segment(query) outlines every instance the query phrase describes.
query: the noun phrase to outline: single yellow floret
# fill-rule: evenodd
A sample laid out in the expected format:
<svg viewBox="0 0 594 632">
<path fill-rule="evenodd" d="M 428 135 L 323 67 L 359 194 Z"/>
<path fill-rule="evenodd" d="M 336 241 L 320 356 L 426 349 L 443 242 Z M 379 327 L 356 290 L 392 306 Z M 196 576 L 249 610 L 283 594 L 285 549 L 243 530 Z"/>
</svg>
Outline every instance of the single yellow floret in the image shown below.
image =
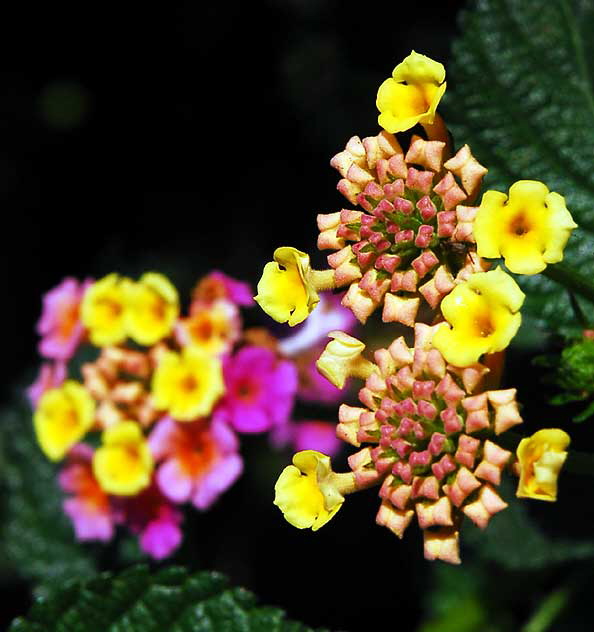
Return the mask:
<svg viewBox="0 0 594 632">
<path fill-rule="evenodd" d="M 273 254 L 274 261 L 266 264 L 257 287 L 258 293 L 254 298 L 264 311 L 275 320 L 282 323 L 287 322 L 291 327 L 305 320 L 318 303 L 320 299 L 315 286 L 310 277 L 312 273 L 309 255 L 291 247 L 279 247 Z"/>
<path fill-rule="evenodd" d="M 179 313 L 179 300 L 177 290 L 163 274 L 148 272 L 143 275 L 137 283 L 130 284 L 126 324 L 130 337 L 137 343 L 148 346 L 154 344 L 171 333 Z"/>
<path fill-rule="evenodd" d="M 459 284 L 441 301 L 441 311 L 447 323 L 442 324 L 437 330 L 433 338 L 433 344 L 450 364 L 461 367 L 469 366 L 477 362 L 482 354 L 500 351 L 506 348 L 519 329 L 521 322 L 521 315 L 519 311 L 523 303 L 525 296 L 513 278 L 500 269 L 473 274 L 468 280 Z"/>
<path fill-rule="evenodd" d="M 152 381 L 152 393 L 154 407 L 159 410 L 166 410 L 176 421 L 191 421 L 209 414 L 219 397 L 223 394 L 224 390 L 221 361 L 217 358 L 194 346 L 189 346 L 182 349 L 181 353 L 170 351 L 165 351 L 159 359 Z"/>
<path fill-rule="evenodd" d="M 390 133 L 404 132 L 419 123 L 430 124 L 434 122 L 437 107 L 446 89 L 445 70 L 443 65 L 421 54 L 413 52 L 394 68 L 391 78 L 386 79 L 381 85 L 377 94 L 376 104 L 380 114 L 377 121 L 381 127 Z"/>
<path fill-rule="evenodd" d="M 34 414 L 34 426 L 37 439 L 41 448 L 47 457 L 54 461 L 62 459 L 71 447 L 83 438 L 94 422 L 95 402 L 83 385 L 73 380 L 68 380 L 59 387 L 46 391 L 39 400 L 38 406 Z"/>
<path fill-rule="evenodd" d="M 148 444 L 139 425 L 133 421 L 122 421 L 106 429 L 102 435 L 102 444 L 95 452 L 93 458 L 93 472 L 101 488 L 107 493 L 124 496 L 135 495 L 150 484 L 154 463 Z"/>
<path fill-rule="evenodd" d="M 126 314 L 132 281 L 126 278 L 120 278 L 116 273 L 112 273 L 92 284 L 85 292 L 81 306 L 81 320 L 88 331 L 91 342 L 97 346 L 107 346 L 121 343 L 127 336 L 127 319 Z"/>
<path fill-rule="evenodd" d="M 530 437 L 521 440 L 516 451 L 520 469 L 520 478 L 516 496 L 549 501 L 555 501 L 557 497 L 557 481 L 561 468 L 567 457 L 567 448 L 570 443 L 570 436 L 560 428 L 539 430 Z"/>
<path fill-rule="evenodd" d="M 336 474 L 331 470 L 330 458 L 322 453 L 312 450 L 305 450 L 295 454 L 293 458 L 293 464 L 286 467 L 281 474 L 275 486 L 275 497 L 274 504 L 280 508 L 286 520 L 292 525 L 300 529 L 309 528 L 316 531 L 327 523 L 338 511 L 344 501 L 344 497 L 340 490 L 340 477 L 349 477 L 349 483 L 352 484 L 353 474 Z"/>
<path fill-rule="evenodd" d="M 346 379 L 351 376 L 366 378 L 376 366 L 361 355 L 366 345 L 354 337 L 340 331 L 332 331 L 327 334 L 332 340 L 327 345 L 317 361 L 316 366 L 319 372 L 335 386 L 340 389 L 344 388 Z"/>
<path fill-rule="evenodd" d="M 563 259 L 563 251 L 573 229 L 577 227 L 570 213 L 566 207 L 564 198 L 557 193 L 551 191 L 540 181 L 522 180 L 513 184 L 509 191 L 509 197 L 499 191 L 488 191 L 484 194 L 474 222 L 473 231 L 476 239 L 478 256 L 489 258 L 504 258 L 505 264 L 510 271 L 520 274 L 535 274 L 544 270 L 547 264 L 559 262 Z"/>
</svg>

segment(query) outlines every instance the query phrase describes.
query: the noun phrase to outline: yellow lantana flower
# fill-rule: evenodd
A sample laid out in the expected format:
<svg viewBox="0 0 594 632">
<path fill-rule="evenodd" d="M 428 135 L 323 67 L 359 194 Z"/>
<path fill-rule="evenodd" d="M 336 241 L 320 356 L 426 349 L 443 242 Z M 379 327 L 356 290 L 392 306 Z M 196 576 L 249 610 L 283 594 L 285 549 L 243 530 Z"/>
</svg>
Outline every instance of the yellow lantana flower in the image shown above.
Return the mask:
<svg viewBox="0 0 594 632">
<path fill-rule="evenodd" d="M 342 389 L 348 377 L 352 376 L 366 378 L 377 366 L 364 358 L 361 354 L 365 348 L 365 344 L 353 337 L 341 331 L 331 331 L 328 335 L 332 340 L 325 348 L 316 363 L 317 370 L 336 387 Z"/>
<path fill-rule="evenodd" d="M 60 460 L 74 444 L 81 440 L 94 423 L 95 402 L 83 385 L 73 380 L 68 380 L 59 387 L 46 391 L 39 400 L 38 406 L 34 414 L 34 428 L 40 447 L 48 458 L 54 461 Z"/>
<path fill-rule="evenodd" d="M 254 298 L 264 311 L 275 320 L 282 323 L 287 322 L 291 327 L 305 320 L 320 301 L 317 291 L 316 278 L 316 272 L 311 269 L 309 255 L 291 247 L 281 247 L 276 249 L 273 255 L 274 261 L 266 264 L 257 287 L 258 293 Z M 332 277 L 334 271 L 328 271 Z"/>
<path fill-rule="evenodd" d="M 566 207 L 564 198 L 559 193 L 551 192 L 541 181 L 523 180 L 513 184 L 509 191 L 509 196 L 497 191 L 488 191 L 484 194 L 474 222 L 473 231 L 476 239 L 478 256 L 489 258 L 504 258 L 505 264 L 510 271 L 520 274 L 535 274 L 541 272 L 550 263 L 555 263 L 563 260 L 563 251 L 573 229 L 577 227 L 570 213 Z"/>
<path fill-rule="evenodd" d="M 91 285 L 85 292 L 81 306 L 81 320 L 89 332 L 89 336 L 92 343 L 97 346 L 107 346 L 121 343 L 127 336 L 127 322 L 126 314 L 132 281 L 126 278 L 120 278 L 116 273 L 112 273 Z"/>
<path fill-rule="evenodd" d="M 194 346 L 184 347 L 181 354 L 171 351 L 164 352 L 160 358 L 153 376 L 152 385 L 152 394 L 155 408 L 159 410 L 166 410 L 176 421 L 191 421 L 209 414 L 217 400 L 224 393 L 224 387 L 221 363 L 219 359 Z"/>
<path fill-rule="evenodd" d="M 437 107 L 446 89 L 445 70 L 443 65 L 421 54 L 413 52 L 394 68 L 391 78 L 386 79 L 381 85 L 377 94 L 376 105 L 380 112 L 378 119 L 379 125 L 389 133 L 395 133 L 408 130 L 418 123 L 433 124 Z"/>
<path fill-rule="evenodd" d="M 500 269 L 473 274 L 468 280 L 458 285 L 441 301 L 441 312 L 451 328 L 445 323 L 438 328 L 433 338 L 433 344 L 451 365 L 463 367 L 476 363 L 482 354 L 500 351 L 506 348 L 516 333 L 521 323 L 521 315 L 519 311 L 523 303 L 525 296 L 513 278 Z"/>
<path fill-rule="evenodd" d="M 148 346 L 154 344 L 171 333 L 179 313 L 179 300 L 177 290 L 163 274 L 148 272 L 143 275 L 137 283 L 130 284 L 126 325 L 131 338 L 140 344 Z"/>
<path fill-rule="evenodd" d="M 516 496 L 551 501 L 555 501 L 557 496 L 557 481 L 561 468 L 567 457 L 567 448 L 570 443 L 570 436 L 560 428 L 539 430 L 530 437 L 521 440 L 516 451 L 520 468 L 520 478 Z"/>
<path fill-rule="evenodd" d="M 92 465 L 94 474 L 102 489 L 106 492 L 112 494 L 126 496 L 134 495 L 149 485 L 154 465 L 152 456 L 147 442 L 139 425 L 133 421 L 122 421 L 106 429 L 102 435 L 102 444 L 95 452 Z"/>
<path fill-rule="evenodd" d="M 292 525 L 300 529 L 309 528 L 316 531 L 327 523 L 338 511 L 344 501 L 343 493 L 354 490 L 354 474 L 337 474 L 332 471 L 329 457 L 314 450 L 306 450 L 294 454 L 293 464 L 286 467 L 281 474 L 275 486 L 275 497 L 274 504 L 280 508 L 286 520 Z"/>
</svg>

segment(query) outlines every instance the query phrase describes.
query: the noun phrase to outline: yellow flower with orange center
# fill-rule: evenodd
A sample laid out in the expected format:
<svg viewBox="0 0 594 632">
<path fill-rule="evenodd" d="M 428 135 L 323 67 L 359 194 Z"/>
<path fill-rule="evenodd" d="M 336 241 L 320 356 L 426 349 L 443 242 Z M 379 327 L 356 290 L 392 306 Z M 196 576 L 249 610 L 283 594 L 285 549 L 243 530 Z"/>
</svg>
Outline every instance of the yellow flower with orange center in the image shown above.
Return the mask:
<svg viewBox="0 0 594 632">
<path fill-rule="evenodd" d="M 127 420 L 118 423 L 106 429 L 102 435 L 102 444 L 95 452 L 93 459 L 93 472 L 99 484 L 104 491 L 111 494 L 126 496 L 134 495 L 149 485 L 154 465 L 150 449 L 140 427 L 136 422 Z"/>
<path fill-rule="evenodd" d="M 314 450 L 306 450 L 294 454 L 293 464 L 286 467 L 281 474 L 275 486 L 275 497 L 274 504 L 280 508 L 286 520 L 292 525 L 300 529 L 309 528 L 316 531 L 327 523 L 338 511 L 344 501 L 344 494 L 354 491 L 354 477 L 353 473 L 337 474 L 332 471 L 329 457 Z"/>
<path fill-rule="evenodd" d="M 178 325 L 176 333 L 182 345 L 190 344 L 198 347 L 211 354 L 220 354 L 228 351 L 240 335 L 240 325 L 238 309 L 235 305 L 225 300 L 219 300 L 209 305 L 201 305 L 193 309 L 189 317 L 181 320 Z"/>
<path fill-rule="evenodd" d="M 88 329 L 91 342 L 97 346 L 107 346 L 121 343 L 127 336 L 127 322 L 126 314 L 132 281 L 126 278 L 120 278 L 116 273 L 112 273 L 91 285 L 85 292 L 81 306 L 81 319 L 84 325 Z"/>
<path fill-rule="evenodd" d="M 83 438 L 94 423 L 95 403 L 88 391 L 79 383 L 73 380 L 68 380 L 58 388 L 51 389 L 45 392 L 40 399 L 34 415 L 34 426 L 37 439 L 41 448 L 49 459 L 56 461 L 64 457 L 71 447 Z"/>
<path fill-rule="evenodd" d="M 547 264 L 559 262 L 563 259 L 563 251 L 573 229 L 577 227 L 570 213 L 566 207 L 564 198 L 557 193 L 551 191 L 540 181 L 522 180 L 513 184 L 509 191 L 509 196 L 497 191 L 487 191 L 483 197 L 475 219 L 473 228 L 479 256 L 487 258 L 504 258 L 505 264 L 510 271 L 520 274 L 536 274 L 545 269 Z"/>
<path fill-rule="evenodd" d="M 557 482 L 561 468 L 567 457 L 567 448 L 570 443 L 570 436 L 560 428 L 539 430 L 530 437 L 522 439 L 519 444 L 516 452 L 520 469 L 520 478 L 516 496 L 555 502 L 557 495 Z"/>
<path fill-rule="evenodd" d="M 154 344 L 171 333 L 179 313 L 179 300 L 177 290 L 163 274 L 148 272 L 143 275 L 137 283 L 130 284 L 126 325 L 130 336 L 137 343 L 148 346 Z"/>
<path fill-rule="evenodd" d="M 441 311 L 447 323 L 440 325 L 433 338 L 433 344 L 450 364 L 461 367 L 469 366 L 477 362 L 482 354 L 501 351 L 507 347 L 519 328 L 521 321 L 519 310 L 523 303 L 525 296 L 511 276 L 498 268 L 491 271 L 473 274 L 468 280 L 459 284 L 441 301 Z"/>
<path fill-rule="evenodd" d="M 379 125 L 389 133 L 395 133 L 405 131 L 419 123 L 430 124 L 434 122 L 437 107 L 446 89 L 445 70 L 443 65 L 421 54 L 413 52 L 394 68 L 391 78 L 386 79 L 378 89 L 376 104 L 380 114 L 378 118 Z"/>
<path fill-rule="evenodd" d="M 191 421 L 209 414 L 217 400 L 224 393 L 224 388 L 221 363 L 219 359 L 194 346 L 189 346 L 182 349 L 181 353 L 166 351 L 161 356 L 153 376 L 152 385 L 152 394 L 154 407 L 159 410 L 166 410 L 176 421 Z"/>
</svg>

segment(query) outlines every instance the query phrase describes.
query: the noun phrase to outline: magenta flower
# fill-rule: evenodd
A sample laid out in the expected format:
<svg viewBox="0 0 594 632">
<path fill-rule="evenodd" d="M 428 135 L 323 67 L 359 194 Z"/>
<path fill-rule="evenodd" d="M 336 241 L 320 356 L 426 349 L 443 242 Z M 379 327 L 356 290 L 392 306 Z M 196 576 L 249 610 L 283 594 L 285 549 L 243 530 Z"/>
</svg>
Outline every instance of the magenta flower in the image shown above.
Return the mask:
<svg viewBox="0 0 594 632">
<path fill-rule="evenodd" d="M 336 425 L 333 423 L 315 420 L 309 420 L 296 422 L 290 421 L 274 429 L 270 437 L 272 445 L 279 449 L 289 446 L 297 452 L 305 450 L 314 450 L 332 457 L 338 453 L 342 445 L 341 441 L 336 435 Z"/>
<path fill-rule="evenodd" d="M 61 470 L 58 480 L 62 490 L 73 495 L 63 501 L 64 512 L 70 517 L 77 540 L 92 540 L 109 541 L 114 535 L 114 518 L 110 505 L 109 498 L 101 488 L 94 477 L 91 464 L 93 453 L 92 447 L 81 443 L 73 447 L 69 452 L 66 466 Z"/>
<path fill-rule="evenodd" d="M 43 298 L 43 305 L 41 317 L 37 324 L 37 332 L 42 338 L 39 343 L 39 353 L 46 358 L 65 361 L 72 357 L 84 335 L 85 331 L 79 316 L 79 307 L 86 288 L 91 284 L 90 279 L 80 283 L 75 278 L 65 278 L 61 283 L 46 293 Z"/>
<path fill-rule="evenodd" d="M 26 390 L 27 395 L 33 408 L 36 408 L 39 399 L 49 389 L 58 387 L 65 381 L 67 374 L 67 367 L 65 363 L 60 361 L 52 363 L 48 362 L 41 365 L 40 370 L 36 379 Z"/>
<path fill-rule="evenodd" d="M 232 424 L 238 432 L 253 433 L 268 431 L 276 425 L 286 423 L 293 406 L 298 386 L 298 376 L 296 367 L 291 361 L 279 359 L 277 355 L 269 349 L 255 346 L 246 346 L 234 355 L 226 358 L 223 367 L 226 392 L 215 412 L 216 417 Z"/>
<path fill-rule="evenodd" d="M 180 526 L 183 516 L 181 512 L 177 510 L 161 492 L 154 481 L 150 486 L 135 496 L 125 497 L 114 497 L 113 501 L 118 511 L 118 522 L 124 524 L 134 533 L 138 535 L 141 550 L 158 560 L 168 557 L 181 543 L 183 536 Z"/>
<path fill-rule="evenodd" d="M 237 437 L 230 427 L 221 420 L 186 422 L 177 422 L 169 417 L 164 417 L 157 424 L 149 436 L 149 442 L 155 461 L 161 462 L 157 469 L 156 480 L 161 491 L 167 498 L 176 503 L 190 502 L 199 509 L 207 509 L 226 489 L 232 485 L 242 472 L 243 463 L 238 451 L 239 447 Z"/>
</svg>

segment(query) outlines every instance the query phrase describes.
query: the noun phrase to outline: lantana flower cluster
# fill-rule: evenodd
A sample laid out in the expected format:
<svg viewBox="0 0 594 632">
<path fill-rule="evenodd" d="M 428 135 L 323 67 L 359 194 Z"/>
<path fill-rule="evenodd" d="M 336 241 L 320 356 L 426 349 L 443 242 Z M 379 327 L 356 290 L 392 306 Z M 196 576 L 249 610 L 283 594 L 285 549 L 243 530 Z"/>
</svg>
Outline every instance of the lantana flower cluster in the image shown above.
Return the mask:
<svg viewBox="0 0 594 632">
<path fill-rule="evenodd" d="M 329 424 L 320 420 L 292 420 L 296 399 L 336 402 L 340 391 L 315 373 L 315 359 L 328 331 L 337 326 L 351 330 L 356 320 L 333 298 L 325 300 L 316 317 L 281 341 L 266 329 L 244 327 L 242 309 L 254 305 L 250 286 L 215 270 L 197 283 L 185 310 L 173 285 L 164 275 L 150 271 L 135 280 L 113 273 L 98 280 L 67 278 L 45 295 L 38 327 L 40 355 L 44 358 L 37 380 L 27 391 L 34 410 L 34 429 L 40 448 L 50 460 L 61 463 L 57 481 L 66 495 L 63 505 L 79 540 L 111 541 L 120 525 L 138 536 L 140 548 L 158 560 L 171 554 L 181 543 L 184 506 L 206 511 L 240 476 L 244 467 L 239 438 L 242 433 L 268 433 L 274 446 L 324 450 L 332 455 L 340 445 Z"/>
<path fill-rule="evenodd" d="M 342 305 L 350 309 L 359 322 L 392 342 L 367 354 L 366 343 L 337 328 L 316 364 L 320 373 L 340 389 L 350 377 L 364 381 L 359 392 L 360 407 L 342 403 L 338 412 L 337 437 L 360 449 L 349 457 L 350 473 L 333 473 L 328 455 L 314 450 L 299 452 L 277 481 L 275 502 L 292 525 L 317 530 L 335 515 L 348 493 L 377 485 L 381 502 L 375 520 L 401 538 L 414 517 L 423 532 L 425 557 L 459 564 L 459 531 L 464 518 L 485 529 L 493 516 L 508 506 L 496 490 L 506 469 L 520 475 L 517 496 L 555 501 L 558 475 L 567 454 L 569 435 L 558 428 L 545 428 L 520 442 L 516 454 L 498 445 L 498 437 L 522 422 L 515 388 L 499 388 L 504 353 L 520 327 L 524 294 L 511 274 L 535 274 L 563 259 L 563 250 L 575 225 L 562 196 L 536 181 L 519 180 L 506 193 L 480 190 L 487 169 L 476 160 L 467 144 L 455 151 L 449 131 L 436 110 L 446 87 L 444 66 L 413 51 L 380 87 L 377 96 L 380 133 L 362 139 L 354 135 L 330 163 L 341 175 L 337 187 L 348 203 L 344 209 L 318 215 L 318 248 L 330 251 L 326 270 L 313 270 L 308 254 L 291 247 L 278 248 L 259 281 L 256 301 L 273 319 L 295 325 L 314 313 L 322 296 L 330 291 L 343 293 Z"/>
</svg>

